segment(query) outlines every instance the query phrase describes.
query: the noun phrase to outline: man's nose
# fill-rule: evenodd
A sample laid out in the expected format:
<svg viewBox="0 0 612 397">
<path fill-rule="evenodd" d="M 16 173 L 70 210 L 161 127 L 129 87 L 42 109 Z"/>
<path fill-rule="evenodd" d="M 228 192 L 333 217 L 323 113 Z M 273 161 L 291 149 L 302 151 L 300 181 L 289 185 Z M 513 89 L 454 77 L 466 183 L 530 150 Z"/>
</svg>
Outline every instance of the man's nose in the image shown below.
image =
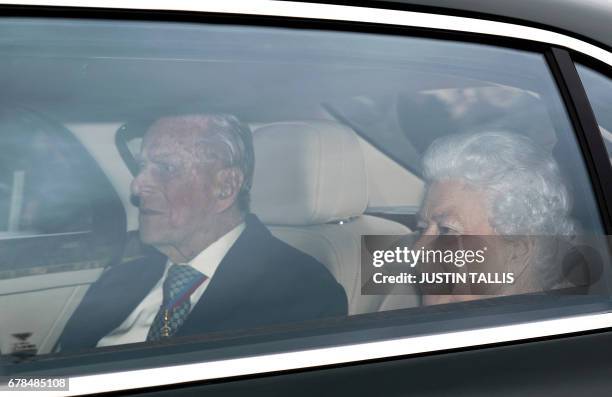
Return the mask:
<svg viewBox="0 0 612 397">
<path fill-rule="evenodd" d="M 133 197 L 139 200 L 144 196 L 145 196 L 152 191 L 152 182 L 149 174 L 146 169 L 142 168 L 138 173 L 132 181 L 130 187 L 131 193 Z"/>
<path fill-rule="evenodd" d="M 132 197 L 133 196 L 138 197 L 140 196 L 141 186 L 140 175 L 141 177 L 141 172 L 139 171 L 136 175 L 132 181 L 130 187 Z"/>
</svg>

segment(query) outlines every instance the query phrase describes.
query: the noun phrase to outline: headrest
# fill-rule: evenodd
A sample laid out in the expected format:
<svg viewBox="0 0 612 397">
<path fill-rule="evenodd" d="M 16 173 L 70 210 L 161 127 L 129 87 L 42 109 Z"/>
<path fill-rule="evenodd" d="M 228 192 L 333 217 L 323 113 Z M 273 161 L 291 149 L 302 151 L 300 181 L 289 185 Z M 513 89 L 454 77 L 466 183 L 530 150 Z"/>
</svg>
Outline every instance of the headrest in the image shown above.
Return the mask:
<svg viewBox="0 0 612 397">
<path fill-rule="evenodd" d="M 258 125 L 254 130 L 255 166 L 254 181 L 251 193 L 251 210 L 260 217 L 264 223 L 279 225 L 301 225 L 318 224 L 345 219 L 363 214 L 368 201 L 365 161 L 355 132 L 346 126 L 334 122 L 324 121 L 292 121 Z"/>
</svg>

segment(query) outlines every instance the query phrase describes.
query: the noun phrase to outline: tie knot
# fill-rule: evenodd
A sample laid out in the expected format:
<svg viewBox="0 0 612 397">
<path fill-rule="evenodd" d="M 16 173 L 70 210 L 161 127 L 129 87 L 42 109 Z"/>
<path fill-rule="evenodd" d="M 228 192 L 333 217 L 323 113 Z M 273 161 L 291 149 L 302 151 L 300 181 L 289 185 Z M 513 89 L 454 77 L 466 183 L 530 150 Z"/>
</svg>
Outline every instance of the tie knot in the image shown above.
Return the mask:
<svg viewBox="0 0 612 397">
<path fill-rule="evenodd" d="M 190 286 L 203 277 L 203 274 L 192 267 L 188 265 L 182 265 L 172 264 L 168 271 L 166 279 L 164 282 L 164 300 L 174 300 L 182 294 L 187 293 Z"/>
</svg>

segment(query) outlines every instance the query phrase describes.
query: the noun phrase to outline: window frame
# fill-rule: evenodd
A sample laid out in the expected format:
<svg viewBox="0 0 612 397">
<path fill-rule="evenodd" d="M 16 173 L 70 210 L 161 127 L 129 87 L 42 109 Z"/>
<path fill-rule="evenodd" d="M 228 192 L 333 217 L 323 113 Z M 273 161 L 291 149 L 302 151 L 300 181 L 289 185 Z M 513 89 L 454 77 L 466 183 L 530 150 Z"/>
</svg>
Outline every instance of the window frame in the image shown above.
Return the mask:
<svg viewBox="0 0 612 397">
<path fill-rule="evenodd" d="M 556 47 L 552 47 L 545 54 L 551 71 L 563 100 L 583 155 L 599 207 L 601 218 L 606 234 L 612 234 L 612 184 L 607 184 L 603 181 L 612 181 L 612 170 L 602 137 L 592 108 L 569 51 Z"/>
<path fill-rule="evenodd" d="M 547 61 L 575 132 L 599 209 L 606 234 L 612 233 L 612 183 L 612 170 L 591 108 L 570 55 L 576 54 L 595 58 L 612 68 L 612 53 L 594 45 L 563 34 L 524 25 L 445 15 L 338 5 L 297 3 L 286 4 L 264 0 L 227 4 L 221 1 L 213 3 L 179 2 L 171 4 L 165 1 L 154 2 L 153 9 L 146 9 L 136 1 L 116 2 L 126 9 L 106 8 L 108 3 L 98 0 L 83 2 L 73 0 L 34 2 L 16 0 L 12 5 L 0 5 L 0 15 L 7 17 L 77 18 L 215 23 L 224 23 L 254 26 L 287 27 L 355 32 L 373 32 L 402 36 L 441 38 L 465 42 L 473 42 L 541 52 Z M 369 342 L 233 359 L 225 359 L 186 365 L 162 366 L 151 369 L 113 372 L 71 378 L 71 389 L 67 395 L 122 390 L 182 383 L 339 365 L 443 352 L 455 349 L 476 348 L 503 343 L 515 343 L 592 331 L 605 332 L 612 329 L 612 313 L 600 312 L 590 314 L 488 327 L 430 335 Z"/>
</svg>

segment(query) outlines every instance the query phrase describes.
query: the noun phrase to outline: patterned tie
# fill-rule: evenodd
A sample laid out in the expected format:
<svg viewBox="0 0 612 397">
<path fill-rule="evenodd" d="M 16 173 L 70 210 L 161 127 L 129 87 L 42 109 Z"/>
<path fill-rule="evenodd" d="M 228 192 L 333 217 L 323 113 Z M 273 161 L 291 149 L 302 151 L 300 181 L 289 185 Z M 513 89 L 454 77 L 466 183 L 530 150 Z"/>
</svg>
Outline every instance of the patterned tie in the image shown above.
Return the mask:
<svg viewBox="0 0 612 397">
<path fill-rule="evenodd" d="M 170 328 L 168 336 L 172 336 L 184 322 L 190 310 L 191 306 L 189 295 L 207 278 L 201 273 L 191 266 L 172 264 L 169 269 L 165 280 L 163 284 L 163 301 L 159 311 L 154 320 L 147 336 L 147 341 L 156 341 L 161 339 L 165 336 L 163 330 L 164 326 L 168 325 Z M 163 321 L 168 309 L 168 321 Z"/>
</svg>

